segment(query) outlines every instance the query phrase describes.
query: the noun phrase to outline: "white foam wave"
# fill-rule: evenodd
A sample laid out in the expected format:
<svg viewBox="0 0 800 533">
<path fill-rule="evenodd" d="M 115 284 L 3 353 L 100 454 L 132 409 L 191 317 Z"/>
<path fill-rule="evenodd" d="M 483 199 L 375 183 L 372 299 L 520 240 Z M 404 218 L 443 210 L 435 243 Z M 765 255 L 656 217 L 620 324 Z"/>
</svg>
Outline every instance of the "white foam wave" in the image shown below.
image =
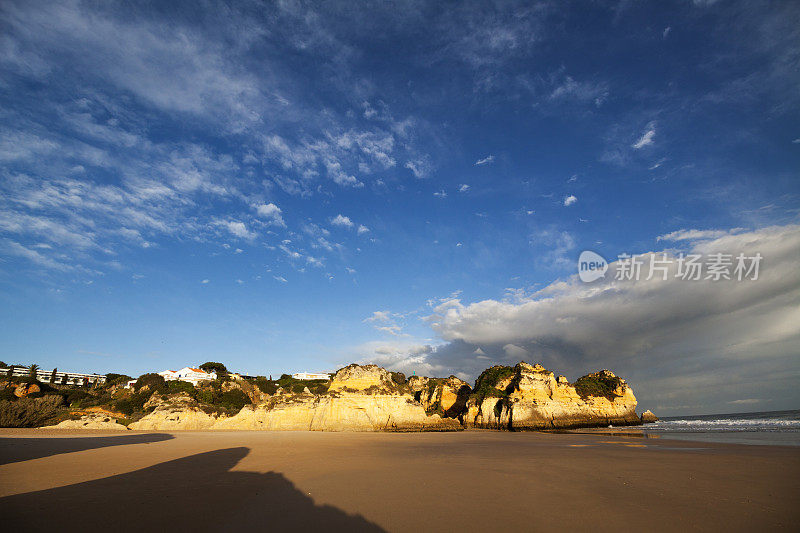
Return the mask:
<svg viewBox="0 0 800 533">
<path fill-rule="evenodd" d="M 680 431 L 773 431 L 800 431 L 800 420 L 760 419 L 724 419 L 702 420 L 681 419 L 677 420 L 661 420 L 651 426 L 654 429 Z"/>
</svg>

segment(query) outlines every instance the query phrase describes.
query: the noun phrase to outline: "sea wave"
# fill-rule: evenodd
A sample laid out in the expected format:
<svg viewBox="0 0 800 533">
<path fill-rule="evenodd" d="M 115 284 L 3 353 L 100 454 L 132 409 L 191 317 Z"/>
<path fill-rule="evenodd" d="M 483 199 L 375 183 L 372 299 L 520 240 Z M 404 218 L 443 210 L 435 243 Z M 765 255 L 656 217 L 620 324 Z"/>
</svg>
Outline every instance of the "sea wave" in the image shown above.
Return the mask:
<svg viewBox="0 0 800 533">
<path fill-rule="evenodd" d="M 685 431 L 800 431 L 800 420 L 756 419 L 725 419 L 705 420 L 679 419 L 677 420 L 661 420 L 650 426 L 654 429 L 662 430 Z"/>
</svg>

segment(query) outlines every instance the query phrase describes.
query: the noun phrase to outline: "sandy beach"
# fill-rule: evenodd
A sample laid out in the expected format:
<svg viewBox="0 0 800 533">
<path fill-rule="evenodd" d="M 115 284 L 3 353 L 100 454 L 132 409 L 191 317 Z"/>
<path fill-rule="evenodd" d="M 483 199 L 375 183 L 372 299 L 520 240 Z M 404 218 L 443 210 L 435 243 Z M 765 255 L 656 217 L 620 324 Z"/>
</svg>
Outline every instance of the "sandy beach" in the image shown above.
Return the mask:
<svg viewBox="0 0 800 533">
<path fill-rule="evenodd" d="M 281 529 L 296 530 L 421 531 L 560 530 L 595 531 L 630 530 L 675 531 L 698 529 L 719 531 L 796 529 L 800 513 L 800 451 L 789 447 L 749 446 L 579 434 L 515 433 L 484 431 L 414 434 L 297 432 L 181 432 L 167 433 L 0 430 L 0 503 L 5 528 L 17 531 L 114 529 L 120 531 Z"/>
</svg>

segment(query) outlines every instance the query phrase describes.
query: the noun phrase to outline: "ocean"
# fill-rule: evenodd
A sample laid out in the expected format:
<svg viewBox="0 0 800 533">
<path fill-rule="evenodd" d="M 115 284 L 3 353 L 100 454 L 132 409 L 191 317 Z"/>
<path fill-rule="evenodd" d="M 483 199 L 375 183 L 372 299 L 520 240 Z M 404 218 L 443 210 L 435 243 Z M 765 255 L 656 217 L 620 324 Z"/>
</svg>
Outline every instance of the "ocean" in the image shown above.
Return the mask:
<svg viewBox="0 0 800 533">
<path fill-rule="evenodd" d="M 646 434 L 665 438 L 689 440 L 762 445 L 800 446 L 800 410 L 781 411 L 670 417 L 665 417 L 653 424 L 647 424 L 641 428 Z"/>
</svg>

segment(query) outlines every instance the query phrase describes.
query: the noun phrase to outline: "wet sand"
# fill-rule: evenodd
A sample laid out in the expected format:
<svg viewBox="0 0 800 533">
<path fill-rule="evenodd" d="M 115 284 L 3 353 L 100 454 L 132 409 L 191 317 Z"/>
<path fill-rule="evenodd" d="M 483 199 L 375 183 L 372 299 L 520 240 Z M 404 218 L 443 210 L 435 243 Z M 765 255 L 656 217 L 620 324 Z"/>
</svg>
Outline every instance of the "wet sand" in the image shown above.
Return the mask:
<svg viewBox="0 0 800 533">
<path fill-rule="evenodd" d="M 67 530 L 158 531 L 280 530 L 371 531 L 636 531 L 744 531 L 797 530 L 800 517 L 800 450 L 793 448 L 733 445 L 588 434 L 515 433 L 482 431 L 440 434 L 321 433 L 317 432 L 177 432 L 169 433 L 0 430 L 0 517 L 5 531 Z"/>
</svg>

